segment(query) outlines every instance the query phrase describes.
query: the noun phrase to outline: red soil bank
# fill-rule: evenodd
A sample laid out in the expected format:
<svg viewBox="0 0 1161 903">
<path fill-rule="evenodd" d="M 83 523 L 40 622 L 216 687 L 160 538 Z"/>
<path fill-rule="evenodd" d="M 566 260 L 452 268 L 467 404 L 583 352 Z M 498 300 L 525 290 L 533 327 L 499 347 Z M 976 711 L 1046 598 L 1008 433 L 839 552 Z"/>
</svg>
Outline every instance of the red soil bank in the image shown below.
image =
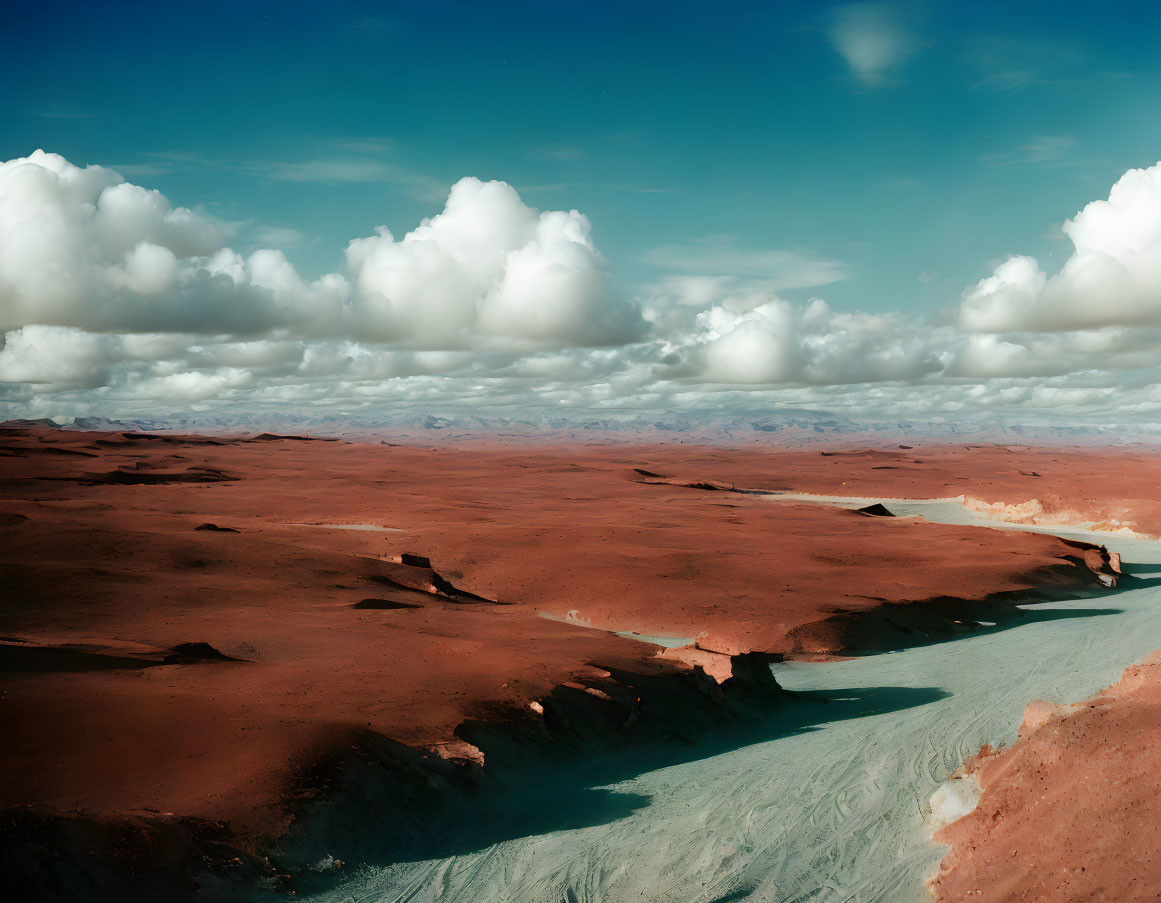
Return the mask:
<svg viewBox="0 0 1161 903">
<path fill-rule="evenodd" d="M 1028 705 L 1017 743 L 999 754 L 984 755 L 969 765 L 984 791 L 976 809 L 936 834 L 935 841 L 952 846 L 930 888 L 936 901 L 991 901 L 1046 900 L 1055 902 L 1108 900 L 1124 903 L 1156 900 L 1161 889 L 1161 756 L 1161 652 L 1126 670 L 1119 683 L 1081 704 L 1058 706 L 1039 701 Z"/>
<path fill-rule="evenodd" d="M 1110 527 L 1122 526 L 1161 538 L 1161 503 L 1154 490 L 1161 482 L 1161 456 L 1156 450 L 1128 448 L 1068 449 L 1045 447 L 985 445 L 953 446 L 931 444 L 902 449 L 897 445 L 849 450 L 779 451 L 773 454 L 750 447 L 737 449 L 657 447 L 639 455 L 640 467 L 679 480 L 712 480 L 742 488 L 872 497 L 933 498 L 965 496 L 970 500 L 1027 507 L 1027 511 L 1011 511 L 1011 519 L 1034 523 L 1072 523 L 1090 521 Z"/>
<path fill-rule="evenodd" d="M 117 818 L 158 813 L 227 821 L 234 836 L 258 846 L 287 827 L 305 772 L 368 730 L 416 748 L 473 758 L 453 732 L 465 720 L 523 711 L 561 684 L 595 687 L 623 668 L 681 676 L 696 659 L 722 678 L 730 660 L 701 651 L 658 660 L 655 647 L 539 617 L 538 612 L 589 619 L 598 627 L 696 638 L 704 651 L 803 655 L 889 647 L 944 629 L 1001 594 L 1097 584 L 1083 549 L 1046 536 L 934 525 L 679 486 L 646 484 L 633 468 L 718 482 L 845 494 L 944 495 L 969 483 L 954 472 L 954 451 L 941 448 L 919 466 L 869 454 L 850 457 L 676 448 L 436 449 L 260 437 L 249 440 L 9 429 L 0 432 L 0 624 L 6 742 L 0 746 L 0 803 Z M 986 494 L 1018 502 L 1048 481 L 1063 493 L 1107 464 L 1096 455 L 1058 455 L 1056 478 L 1019 476 L 1021 468 L 1055 473 L 1042 453 L 962 452 Z M 320 524 L 375 524 L 398 532 L 325 529 Z M 398 563 L 404 553 L 430 558 L 434 569 L 417 566 Z M 1090 549 L 1090 566 L 1110 570 Z"/>
</svg>

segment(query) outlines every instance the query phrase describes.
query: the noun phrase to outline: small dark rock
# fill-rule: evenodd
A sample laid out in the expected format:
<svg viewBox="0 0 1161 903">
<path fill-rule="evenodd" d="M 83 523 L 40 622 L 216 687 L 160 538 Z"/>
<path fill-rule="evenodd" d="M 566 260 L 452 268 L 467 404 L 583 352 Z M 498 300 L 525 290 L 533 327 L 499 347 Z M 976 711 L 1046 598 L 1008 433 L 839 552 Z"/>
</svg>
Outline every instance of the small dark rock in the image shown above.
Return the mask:
<svg viewBox="0 0 1161 903">
<path fill-rule="evenodd" d="M 894 517 L 895 515 L 880 503 L 876 503 L 862 508 L 856 509 L 857 513 L 869 517 Z"/>
</svg>

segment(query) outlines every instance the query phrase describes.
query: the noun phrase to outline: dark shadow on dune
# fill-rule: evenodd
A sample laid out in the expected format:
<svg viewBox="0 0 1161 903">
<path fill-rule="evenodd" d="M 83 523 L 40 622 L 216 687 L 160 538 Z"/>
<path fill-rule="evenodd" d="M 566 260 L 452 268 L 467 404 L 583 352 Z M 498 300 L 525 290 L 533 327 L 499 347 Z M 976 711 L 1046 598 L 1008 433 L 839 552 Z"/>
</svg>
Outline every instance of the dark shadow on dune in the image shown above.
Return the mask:
<svg viewBox="0 0 1161 903">
<path fill-rule="evenodd" d="M 208 483 L 236 481 L 238 477 L 215 468 L 199 466 L 192 466 L 181 472 L 174 473 L 139 471 L 122 469 L 106 472 L 85 473 L 79 478 L 58 477 L 53 479 L 70 480 L 91 485 L 156 485 L 180 483 Z"/>
<path fill-rule="evenodd" d="M 0 445 L 0 452 L 6 456 L 21 457 L 40 454 L 91 457 L 99 457 L 91 452 L 70 448 L 40 445 L 14 446 Z"/>
<path fill-rule="evenodd" d="M 347 862 L 346 875 L 299 871 L 292 886 L 299 894 L 329 890 L 348 878 L 350 865 L 378 866 L 478 852 L 507 840 L 612 823 L 650 806 L 650 797 L 607 787 L 658 769 L 705 759 L 738 749 L 821 728 L 825 724 L 894 712 L 935 702 L 950 695 L 941 689 L 886 686 L 782 694 L 762 700 L 747 700 L 728 723 L 696 736 L 689 724 L 662 739 L 605 753 L 560 741 L 561 751 L 551 745 L 493 731 L 471 736 L 487 754 L 488 768 L 477 783 L 372 808 L 357 792 L 310 815 L 301 825 L 292 848 L 285 845 L 279 858 L 290 869 L 333 855 Z M 772 751 L 770 767 L 777 767 L 777 750 Z"/>
<path fill-rule="evenodd" d="M 104 670 L 127 669 L 141 669 L 161 664 L 156 661 L 131 658 L 127 656 L 81 652 L 55 647 L 38 647 L 5 645 L 0 645 L 0 673 L 79 673 Z"/>
<path fill-rule="evenodd" d="M 1036 607 L 1036 603 L 1030 602 L 1019 607 L 1015 604 L 1004 603 L 984 608 L 970 609 L 971 614 L 964 613 L 958 621 L 941 620 L 940 631 L 928 636 L 921 627 L 910 627 L 903 621 L 894 621 L 888 617 L 886 622 L 896 628 L 896 641 L 891 646 L 862 649 L 856 647 L 846 649 L 843 654 L 858 658 L 902 650 L 956 642 L 968 638 L 984 636 L 1036 623 L 1110 616 L 1124 613 L 1124 609 L 1112 607 L 1099 608 L 1095 607 L 1061 609 Z M 911 634 L 911 640 L 901 640 L 907 634 Z"/>
<path fill-rule="evenodd" d="M 1036 624 L 1048 621 L 1070 621 L 1084 617 L 1101 617 L 1125 613 L 1125 608 L 1013 608 L 1012 614 L 997 621 L 994 627 L 982 626 L 975 628 L 969 636 L 985 636 L 1029 624 Z"/>
<path fill-rule="evenodd" d="M 397 600 L 370 598 L 351 604 L 351 607 L 355 609 L 368 610 L 394 610 L 417 609 L 423 607 L 420 605 L 403 602 Z"/>
<path fill-rule="evenodd" d="M 789 635 L 804 650 L 822 643 L 844 656 L 863 657 L 965 639 L 1040 621 L 1095 617 L 1122 613 L 1122 609 L 1113 607 L 1055 608 L 1049 604 L 1087 599 L 1103 600 L 1119 591 L 1115 588 L 1085 587 L 1070 591 L 1054 590 L 1004 592 L 974 600 L 945 596 L 919 602 L 899 603 L 883 600 L 878 606 L 857 610 L 835 610 L 828 617 L 796 627 Z M 1125 577 L 1126 584 L 1121 591 L 1141 588 L 1141 582 Z"/>
<path fill-rule="evenodd" d="M 118 652 L 87 644 L 40 645 L 22 641 L 17 638 L 0 638 L 0 674 L 58 673 L 81 673 L 108 670 L 136 670 L 158 666 L 243 661 L 224 654 L 206 642 L 183 643 L 172 647 L 144 652 Z"/>
<path fill-rule="evenodd" d="M 1127 572 L 1118 580 L 1116 587 L 1108 589 L 1107 594 L 1112 595 L 1128 591 L 1161 587 L 1161 576 L 1137 576 Z"/>
<path fill-rule="evenodd" d="M 1100 608 L 1093 607 L 1064 609 L 1028 607 L 1017 608 L 1013 607 L 1010 615 L 1000 614 L 994 626 L 981 625 L 972 629 L 969 635 L 974 636 L 986 635 L 1028 624 L 1057 621 L 1110 616 L 1124 613 L 1123 609 L 1110 607 Z"/>
<path fill-rule="evenodd" d="M 1127 575 L 1161 574 L 1161 562 L 1140 562 L 1130 561 L 1123 557 L 1121 563 L 1123 573 Z"/>
<path fill-rule="evenodd" d="M 120 469 L 104 472 L 89 472 L 71 476 L 38 476 L 14 478 L 0 481 L 0 483 L 19 484 L 38 481 L 73 483 L 86 486 L 111 485 L 158 485 L 188 483 L 212 483 L 237 481 L 241 477 L 210 467 L 192 466 L 181 472 L 154 472 L 129 469 Z"/>
<path fill-rule="evenodd" d="M 284 441 L 309 442 L 323 441 L 326 442 L 335 442 L 340 441 L 336 438 L 316 436 L 296 435 L 289 435 L 266 433 L 262 433 L 248 439 L 236 440 L 240 442 L 261 442 Z"/>
<path fill-rule="evenodd" d="M 1024 608 L 1017 610 L 1018 614 L 1014 616 L 1012 622 L 1008 624 L 997 624 L 996 629 L 1002 629 L 1006 627 L 1017 626 L 1021 623 L 1031 623 L 1108 616 L 1112 615 L 1123 614 L 1125 610 L 1118 608 L 1094 608 L 1048 609 Z"/>
<path fill-rule="evenodd" d="M 371 811 L 367 801 L 377 798 L 373 789 L 358 784 L 309 813 L 276 858 L 295 875 L 293 886 L 299 893 L 332 890 L 345 880 L 343 873 L 316 872 L 301 867 L 333 854 L 351 865 L 382 866 L 475 853 L 507 840 L 609 824 L 649 807 L 649 797 L 608 787 L 656 770 L 711 758 L 752 745 L 823 728 L 830 723 L 891 713 L 932 703 L 951 695 L 940 688 L 884 686 L 757 694 L 744 687 L 729 695 L 716 721 L 706 719 L 705 712 L 653 709 L 654 735 L 641 744 L 630 741 L 614 751 L 600 745 L 601 728 L 592 724 L 556 723 L 548 710 L 540 737 L 483 723 L 463 725 L 458 734 L 484 751 L 488 767 L 471 781 L 450 782 L 439 792 L 427 790 L 421 806 L 393 795 L 399 790 L 387 780 L 388 792 Z M 966 624 L 962 635 L 932 642 L 947 642 L 1035 623 L 1101 617 L 1123 613 L 1118 607 L 1053 608 L 1017 607 L 1007 603 L 994 608 L 995 626 Z M 1161 579 L 1127 578 L 1122 590 L 1161 585 Z M 574 701 L 570 713 L 575 718 L 586 711 Z M 777 746 L 770 752 L 771 767 L 777 767 Z M 648 682 L 636 684 L 648 700 Z M 898 648 L 931 644 L 919 641 Z"/>
</svg>

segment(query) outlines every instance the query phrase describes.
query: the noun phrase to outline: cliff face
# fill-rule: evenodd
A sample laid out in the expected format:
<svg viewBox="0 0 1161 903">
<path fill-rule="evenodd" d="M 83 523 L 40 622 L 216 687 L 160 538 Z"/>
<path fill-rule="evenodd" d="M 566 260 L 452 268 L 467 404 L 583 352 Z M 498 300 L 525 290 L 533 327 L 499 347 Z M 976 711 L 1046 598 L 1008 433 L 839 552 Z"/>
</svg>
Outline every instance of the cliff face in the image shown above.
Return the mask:
<svg viewBox="0 0 1161 903">
<path fill-rule="evenodd" d="M 1115 570 L 1097 546 L 783 503 L 718 491 L 776 470 L 793 489 L 805 464 L 765 452 L 732 464 L 724 452 L 682 452 L 591 448 L 443 450 L 263 437 L 240 439 L 45 430 L 29 423 L 0 434 L 0 568 L 3 572 L 0 652 L 10 741 L 0 746 L 0 799 L 8 864 L 55 861 L 63 867 L 24 875 L 26 881 L 77 880 L 77 888 L 134 887 L 178 873 L 206 887 L 207 870 L 260 878 L 273 874 L 263 855 L 282 837 L 288 850 L 309 848 L 309 826 L 340 825 L 338 815 L 371 793 L 418 830 L 426 807 L 471 788 L 491 766 L 676 737 L 695 738 L 778 698 L 766 664 L 771 658 L 894 648 L 972 629 L 971 618 L 997 619 L 1009 603 L 1041 588 L 1095 588 Z M 639 482 L 637 468 L 691 474 L 699 487 Z M 696 641 L 662 655 L 660 647 L 589 627 Z"/>
</svg>

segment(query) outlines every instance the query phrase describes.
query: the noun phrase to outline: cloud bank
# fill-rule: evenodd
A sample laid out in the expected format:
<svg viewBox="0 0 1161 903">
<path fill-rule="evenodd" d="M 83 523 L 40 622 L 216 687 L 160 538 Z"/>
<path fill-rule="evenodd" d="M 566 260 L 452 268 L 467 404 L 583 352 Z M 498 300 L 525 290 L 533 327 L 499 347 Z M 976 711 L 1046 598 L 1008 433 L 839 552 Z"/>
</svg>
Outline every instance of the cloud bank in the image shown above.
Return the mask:
<svg viewBox="0 0 1161 903">
<path fill-rule="evenodd" d="M 1027 256 L 1011 256 L 932 321 L 913 315 L 835 310 L 820 298 L 794 303 L 781 295 L 805 279 L 786 279 L 788 263 L 811 275 L 804 284 L 820 284 L 849 275 L 839 262 L 749 252 L 732 274 L 720 262 L 736 253 L 732 239 L 709 244 L 705 261 L 674 256 L 669 274 L 627 293 L 614 290 L 587 218 L 577 211 L 538 211 L 506 183 L 465 178 L 452 187 L 441 210 L 398 239 L 384 228 L 348 243 L 342 270 L 306 280 L 277 248 L 242 255 L 225 245 L 227 230 L 210 216 L 179 206 L 101 166 L 77 167 L 57 155 L 41 153 L 0 164 L 0 412 L 5 416 L 143 416 L 211 409 L 357 411 L 413 409 L 668 411 L 804 406 L 867 416 L 957 418 L 984 411 L 1039 409 L 1074 418 L 1101 418 L 1114 409 L 1134 418 L 1156 418 L 1161 406 L 1161 165 L 1125 173 L 1105 200 L 1093 201 L 1063 226 L 1074 253 L 1054 275 Z"/>
</svg>

